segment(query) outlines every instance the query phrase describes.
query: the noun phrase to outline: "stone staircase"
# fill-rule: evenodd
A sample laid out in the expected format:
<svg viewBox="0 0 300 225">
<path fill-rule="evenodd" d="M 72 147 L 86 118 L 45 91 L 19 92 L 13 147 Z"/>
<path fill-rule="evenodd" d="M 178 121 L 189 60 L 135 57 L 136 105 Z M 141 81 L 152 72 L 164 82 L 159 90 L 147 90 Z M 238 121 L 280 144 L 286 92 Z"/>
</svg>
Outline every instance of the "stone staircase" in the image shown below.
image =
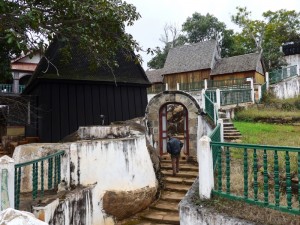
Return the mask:
<svg viewBox="0 0 300 225">
<path fill-rule="evenodd" d="M 165 187 L 161 194 L 159 200 L 152 204 L 148 209 L 143 211 L 140 215 L 138 220 L 134 223 L 130 222 L 124 224 L 150 225 L 180 224 L 180 220 L 179 216 L 178 205 L 192 185 L 198 175 L 198 165 L 188 163 L 183 159 L 180 160 L 180 171 L 174 177 L 172 174 L 171 160 L 169 158 L 161 160 L 161 166 L 162 172 L 164 176 L 164 181 Z"/>
<path fill-rule="evenodd" d="M 223 119 L 224 137 L 224 141 L 227 142 L 240 142 L 241 137 L 242 137 L 240 132 L 236 129 L 231 121 L 231 119 L 227 118 L 226 119 L 226 114 L 223 112 L 219 112 L 219 118 Z"/>
</svg>

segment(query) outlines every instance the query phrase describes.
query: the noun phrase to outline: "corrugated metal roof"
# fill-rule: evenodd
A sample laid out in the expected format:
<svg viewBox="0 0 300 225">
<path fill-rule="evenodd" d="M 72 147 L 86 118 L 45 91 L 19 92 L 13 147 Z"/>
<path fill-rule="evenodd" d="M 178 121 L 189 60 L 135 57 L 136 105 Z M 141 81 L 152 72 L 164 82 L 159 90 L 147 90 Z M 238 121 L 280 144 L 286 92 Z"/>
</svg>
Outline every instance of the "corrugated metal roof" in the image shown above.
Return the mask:
<svg viewBox="0 0 300 225">
<path fill-rule="evenodd" d="M 262 70 L 262 66 L 260 66 L 261 62 L 260 64 L 261 57 L 260 53 L 252 53 L 248 54 L 231 57 L 219 59 L 217 63 L 214 68 L 211 72 L 211 75 L 216 75 L 234 73 L 239 72 L 252 71 L 256 71 L 262 74 L 265 74 Z"/>
<path fill-rule="evenodd" d="M 170 49 L 165 63 L 163 68 L 164 74 L 168 74 L 184 72 L 197 70 L 208 69 L 212 67 L 212 63 L 214 59 L 217 49 L 217 40 L 209 40 L 211 41 L 200 42 L 195 44 L 185 45 Z"/>
</svg>

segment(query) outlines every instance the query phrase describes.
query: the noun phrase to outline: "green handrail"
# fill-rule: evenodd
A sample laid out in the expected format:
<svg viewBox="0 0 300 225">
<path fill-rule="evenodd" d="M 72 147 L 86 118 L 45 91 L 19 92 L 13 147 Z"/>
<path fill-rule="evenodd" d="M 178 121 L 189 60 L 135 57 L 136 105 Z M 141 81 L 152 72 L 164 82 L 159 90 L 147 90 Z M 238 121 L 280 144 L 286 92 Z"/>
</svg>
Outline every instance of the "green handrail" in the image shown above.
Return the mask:
<svg viewBox="0 0 300 225">
<path fill-rule="evenodd" d="M 214 104 L 206 94 L 204 94 L 205 107 L 205 111 L 211 120 L 215 123 L 216 123 L 214 114 L 215 116 L 215 111 Z"/>
<path fill-rule="evenodd" d="M 40 165 L 40 197 L 44 197 L 44 175 L 45 169 L 44 171 L 45 162 L 48 161 L 48 190 L 55 188 L 59 184 L 61 180 L 60 170 L 61 164 L 61 158 L 63 154 L 64 156 L 65 151 L 59 151 L 55 153 L 38 159 L 25 162 L 21 163 L 15 165 L 15 208 L 19 210 L 20 201 L 21 179 L 22 168 L 28 166 L 32 166 L 32 197 L 34 201 L 37 197 L 38 193 L 39 169 L 39 163 Z M 53 172 L 53 165 L 54 167 L 54 175 Z M 53 158 L 55 163 L 53 164 Z M 54 181 L 54 186 L 52 185 Z"/>
<path fill-rule="evenodd" d="M 211 140 L 211 141 L 216 142 L 221 142 L 221 127 L 219 123 L 214 129 L 209 136 Z M 215 167 L 217 158 L 218 154 L 218 153 L 220 149 L 219 147 L 214 147 L 216 146 L 212 147 L 213 159 L 213 163 L 215 169 Z"/>
<path fill-rule="evenodd" d="M 224 143 L 212 140 L 211 145 L 212 150 L 219 149 L 215 162 L 216 174 L 216 185 L 213 194 L 232 199 L 241 200 L 249 203 L 258 205 L 289 213 L 300 215 L 300 148 L 296 147 L 274 146 L 231 143 Z M 233 158 L 236 158 L 235 163 L 241 163 L 243 170 L 243 188 L 239 189 L 238 187 L 232 188 L 232 177 L 231 170 Z M 293 188 L 293 182 L 297 181 L 296 188 Z M 223 171 L 223 164 L 225 165 L 225 171 Z M 226 151 L 221 151 L 222 148 Z M 227 185 L 224 188 L 223 184 Z M 238 166 L 237 164 L 233 166 Z"/>
<path fill-rule="evenodd" d="M 206 89 L 205 94 L 213 103 L 216 103 L 217 102 L 216 91 L 217 90 L 207 90 Z"/>
</svg>

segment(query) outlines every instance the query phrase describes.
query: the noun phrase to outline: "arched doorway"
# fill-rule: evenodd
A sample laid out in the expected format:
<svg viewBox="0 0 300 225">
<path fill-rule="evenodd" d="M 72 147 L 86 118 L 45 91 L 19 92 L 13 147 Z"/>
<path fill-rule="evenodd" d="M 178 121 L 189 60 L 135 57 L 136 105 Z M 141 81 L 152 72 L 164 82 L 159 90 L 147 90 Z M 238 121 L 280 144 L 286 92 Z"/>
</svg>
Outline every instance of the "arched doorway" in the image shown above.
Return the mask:
<svg viewBox="0 0 300 225">
<path fill-rule="evenodd" d="M 198 103 L 193 96 L 185 92 L 181 91 L 164 91 L 154 96 L 149 102 L 146 109 L 145 119 L 147 123 L 147 128 L 149 129 L 149 133 L 153 135 L 151 144 L 156 150 L 160 155 L 166 154 L 167 130 L 168 123 L 167 120 L 167 107 L 173 104 L 182 106 L 183 110 L 183 121 L 184 131 L 182 135 L 182 140 L 185 142 L 184 153 L 187 159 L 196 160 L 197 150 L 197 140 L 199 132 L 198 131 L 198 124 L 201 119 L 200 115 L 201 111 L 200 107 Z"/>
<path fill-rule="evenodd" d="M 184 144 L 182 150 L 185 155 L 189 155 L 189 146 L 188 115 L 188 111 L 184 105 L 180 103 L 173 102 L 171 103 L 167 103 L 161 106 L 159 113 L 159 131 L 160 155 L 167 154 L 167 145 L 168 133 L 170 133 L 175 137 L 179 139 Z M 174 114 L 175 109 L 178 109 L 176 113 Z"/>
</svg>

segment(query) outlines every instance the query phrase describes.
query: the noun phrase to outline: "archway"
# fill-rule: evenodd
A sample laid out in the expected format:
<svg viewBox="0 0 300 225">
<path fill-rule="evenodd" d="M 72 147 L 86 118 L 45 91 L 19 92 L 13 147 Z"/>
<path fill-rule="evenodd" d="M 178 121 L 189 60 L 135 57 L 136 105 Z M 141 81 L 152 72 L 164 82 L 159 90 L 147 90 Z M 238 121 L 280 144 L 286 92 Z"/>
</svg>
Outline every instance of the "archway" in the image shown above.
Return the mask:
<svg viewBox="0 0 300 225">
<path fill-rule="evenodd" d="M 184 152 L 187 156 L 188 159 L 194 160 L 196 159 L 198 131 L 199 116 L 201 112 L 200 106 L 193 96 L 185 92 L 181 91 L 164 91 L 153 97 L 148 104 L 146 110 L 145 118 L 147 122 L 147 126 L 150 130 L 153 135 L 152 145 L 158 152 L 161 155 L 165 154 L 166 150 L 165 145 L 166 144 L 167 132 L 166 121 L 163 117 L 166 112 L 166 108 L 168 105 L 175 104 L 182 106 L 186 112 L 184 120 L 186 125 L 185 130 L 183 136 L 185 143 L 185 147 Z"/>
</svg>

